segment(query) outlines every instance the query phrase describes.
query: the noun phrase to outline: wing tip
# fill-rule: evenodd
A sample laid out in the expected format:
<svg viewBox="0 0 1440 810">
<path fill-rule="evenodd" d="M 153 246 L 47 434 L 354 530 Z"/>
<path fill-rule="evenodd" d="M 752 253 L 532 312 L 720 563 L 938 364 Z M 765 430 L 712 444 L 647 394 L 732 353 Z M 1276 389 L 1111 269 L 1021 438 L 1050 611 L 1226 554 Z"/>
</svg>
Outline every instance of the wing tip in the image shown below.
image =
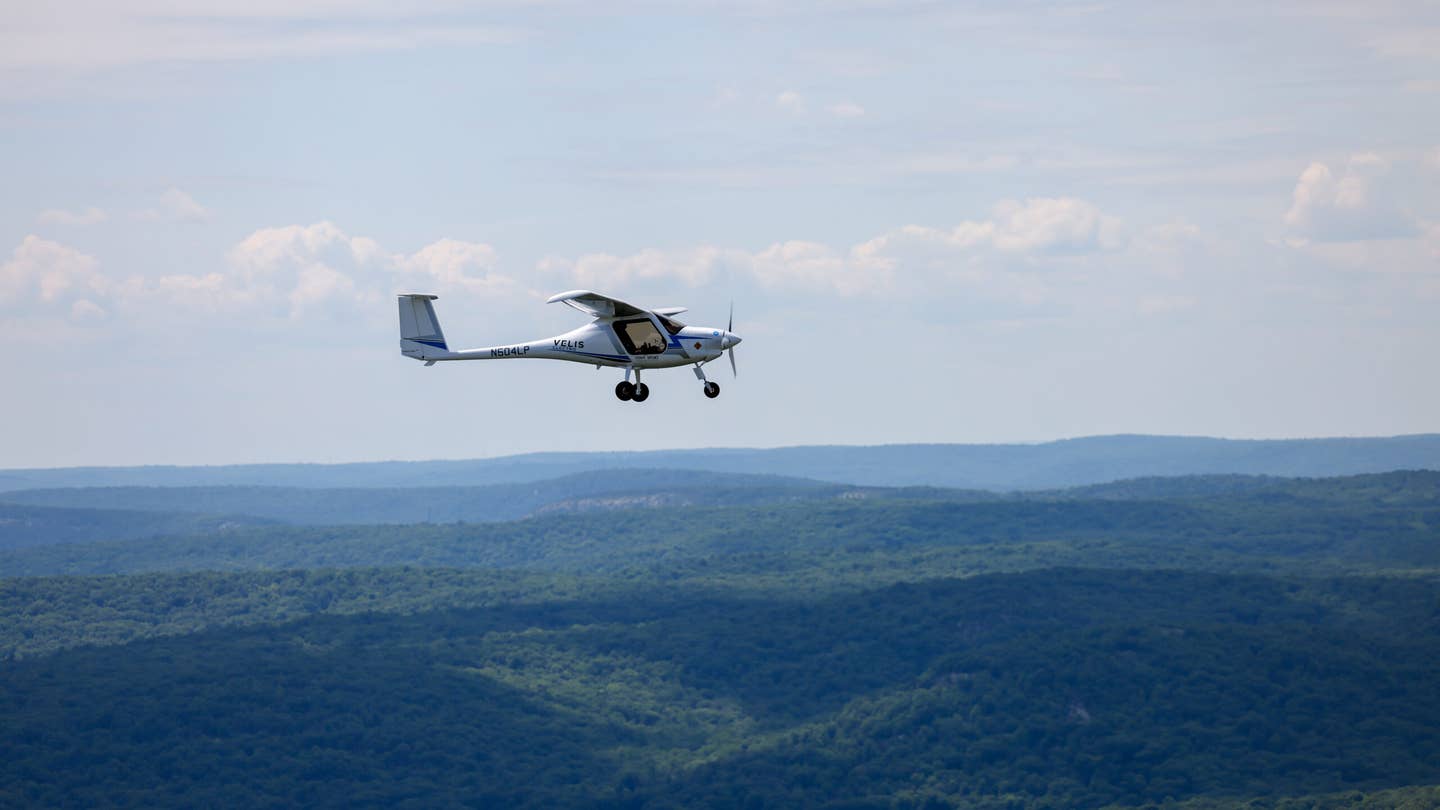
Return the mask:
<svg viewBox="0 0 1440 810">
<path fill-rule="evenodd" d="M 579 297 L 585 295 L 599 295 L 589 290 L 571 290 L 564 292 L 555 294 L 548 299 L 546 303 L 549 304 Z"/>
</svg>

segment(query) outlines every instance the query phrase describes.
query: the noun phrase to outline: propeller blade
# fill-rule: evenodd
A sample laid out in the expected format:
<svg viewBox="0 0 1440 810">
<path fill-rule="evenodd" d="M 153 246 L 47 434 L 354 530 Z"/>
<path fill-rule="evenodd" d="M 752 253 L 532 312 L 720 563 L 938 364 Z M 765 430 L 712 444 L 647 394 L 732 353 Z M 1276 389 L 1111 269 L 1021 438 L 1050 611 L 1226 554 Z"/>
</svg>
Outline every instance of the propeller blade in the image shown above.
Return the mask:
<svg viewBox="0 0 1440 810">
<path fill-rule="evenodd" d="M 732 376 L 738 377 L 738 371 L 735 358 L 733 344 L 727 351 L 732 369 Z M 732 298 L 730 306 L 729 318 L 727 324 L 727 344 L 729 341 L 729 335 L 733 333 L 733 317 L 734 307 Z"/>
</svg>

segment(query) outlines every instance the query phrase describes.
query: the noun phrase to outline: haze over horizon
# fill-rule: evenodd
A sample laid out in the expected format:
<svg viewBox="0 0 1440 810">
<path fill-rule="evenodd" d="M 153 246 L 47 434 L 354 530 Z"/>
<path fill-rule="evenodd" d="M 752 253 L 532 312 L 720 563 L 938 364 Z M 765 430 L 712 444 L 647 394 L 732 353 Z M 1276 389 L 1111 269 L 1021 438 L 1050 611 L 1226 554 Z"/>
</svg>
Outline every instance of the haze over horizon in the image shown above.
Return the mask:
<svg viewBox="0 0 1440 810">
<path fill-rule="evenodd" d="M 1440 432 L 1440 380 L 1433 372 L 1440 318 L 1440 8 L 1417 2 L 1162 8 L 1140 3 L 1034 3 L 1021 8 L 915 2 L 616 5 L 418 2 L 397 10 L 360 0 L 207 3 L 200 11 L 153 0 L 65 0 L 0 10 L 0 174 L 0 369 L 7 391 L 0 420 L 0 468 L 500 457 L 525 452 L 842 444 L 1036 442 L 1116 433 L 1261 438 L 1407 435 Z M 576 313 L 543 302 L 552 292 L 590 287 L 644 306 L 689 306 L 689 323 L 722 325 L 734 300 L 740 377 L 710 366 L 724 393 L 709 402 L 687 369 L 649 373 L 650 401 L 622 405 L 610 393 L 618 372 L 536 361 L 422 366 L 397 355 L 394 292 L 432 292 L 452 346 L 488 345 L 558 334 L 580 323 Z"/>
<path fill-rule="evenodd" d="M 1184 435 L 1132 434 L 1113 434 L 1065 437 L 1052 439 L 985 442 L 879 442 L 868 444 L 834 442 L 809 444 L 761 445 L 698 445 L 682 447 L 628 448 L 577 450 L 563 448 L 470 456 L 360 458 L 338 461 L 284 458 L 239 462 L 222 461 L 181 464 L 168 463 L 41 465 L 29 467 L 0 467 L 0 472 L 31 470 L 55 470 L 97 468 L 128 469 L 150 467 L 205 468 L 305 465 L 328 466 L 439 462 L 497 461 L 543 455 L 630 454 L 689 454 L 713 451 L 758 452 L 839 448 L 861 450 L 885 448 L 927 447 L 986 448 L 1045 447 L 1074 442 L 1101 441 L 1120 438 L 1167 439 L 1246 443 L 1297 443 L 1336 441 L 1377 441 L 1440 438 L 1440 433 L 1399 434 L 1390 436 L 1324 436 L 1279 438 Z"/>
</svg>

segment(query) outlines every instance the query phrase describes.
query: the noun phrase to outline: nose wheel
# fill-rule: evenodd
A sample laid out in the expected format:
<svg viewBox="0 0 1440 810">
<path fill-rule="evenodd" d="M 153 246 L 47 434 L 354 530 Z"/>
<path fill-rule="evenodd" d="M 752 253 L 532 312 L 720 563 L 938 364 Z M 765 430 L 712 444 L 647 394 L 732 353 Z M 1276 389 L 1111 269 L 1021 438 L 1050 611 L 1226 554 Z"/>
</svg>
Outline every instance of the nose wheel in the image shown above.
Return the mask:
<svg viewBox="0 0 1440 810">
<path fill-rule="evenodd" d="M 703 391 L 707 398 L 715 398 L 719 396 L 720 392 L 720 386 L 716 383 L 712 381 L 708 381 L 704 384 Z"/>
</svg>

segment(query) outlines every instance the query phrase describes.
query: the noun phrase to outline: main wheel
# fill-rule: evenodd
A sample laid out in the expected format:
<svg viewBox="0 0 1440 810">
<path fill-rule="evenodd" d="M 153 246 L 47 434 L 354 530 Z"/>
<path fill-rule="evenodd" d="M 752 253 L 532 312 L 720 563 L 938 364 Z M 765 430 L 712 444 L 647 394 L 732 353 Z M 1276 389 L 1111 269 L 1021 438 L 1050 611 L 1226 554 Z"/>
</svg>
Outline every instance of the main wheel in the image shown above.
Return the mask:
<svg viewBox="0 0 1440 810">
<path fill-rule="evenodd" d="M 632 397 L 634 402 L 643 402 L 649 397 L 649 389 L 647 384 L 641 383 L 635 387 Z"/>
<path fill-rule="evenodd" d="M 704 394 L 709 398 L 717 398 L 720 392 L 720 386 L 714 382 L 707 382 L 704 387 Z"/>
<path fill-rule="evenodd" d="M 635 396 L 636 388 L 630 381 L 622 381 L 615 386 L 615 394 L 617 398 L 623 401 L 629 401 Z"/>
</svg>

